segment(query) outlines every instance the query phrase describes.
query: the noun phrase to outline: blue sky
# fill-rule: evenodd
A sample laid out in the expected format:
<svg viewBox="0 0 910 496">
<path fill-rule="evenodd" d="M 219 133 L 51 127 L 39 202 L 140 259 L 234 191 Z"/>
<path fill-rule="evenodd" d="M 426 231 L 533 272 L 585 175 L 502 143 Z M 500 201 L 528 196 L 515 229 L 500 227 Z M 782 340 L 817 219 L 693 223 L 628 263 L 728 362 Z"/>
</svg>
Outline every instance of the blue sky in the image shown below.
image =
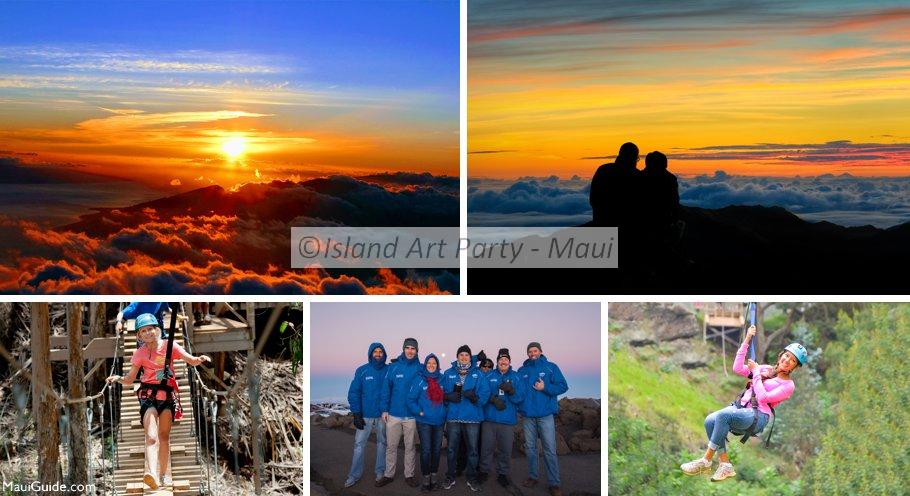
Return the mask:
<svg viewBox="0 0 910 496">
<path fill-rule="evenodd" d="M 0 41 L 5 45 L 109 49 L 128 47 L 148 53 L 170 53 L 188 50 L 248 54 L 274 60 L 282 65 L 282 76 L 292 76 L 301 84 L 335 84 L 339 85 L 458 88 L 458 2 L 225 2 L 4 2 L 4 14 L 0 19 Z"/>
</svg>

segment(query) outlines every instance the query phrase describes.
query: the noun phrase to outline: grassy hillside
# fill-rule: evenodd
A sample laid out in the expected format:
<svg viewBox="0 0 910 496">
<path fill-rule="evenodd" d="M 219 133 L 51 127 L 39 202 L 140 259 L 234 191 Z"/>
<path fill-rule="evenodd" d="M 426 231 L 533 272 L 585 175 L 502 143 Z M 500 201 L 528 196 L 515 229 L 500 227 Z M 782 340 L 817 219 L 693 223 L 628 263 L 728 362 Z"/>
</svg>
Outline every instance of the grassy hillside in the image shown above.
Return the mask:
<svg viewBox="0 0 910 496">
<path fill-rule="evenodd" d="M 730 435 L 730 456 L 737 470 L 737 478 L 719 483 L 711 483 L 708 476 L 689 477 L 682 474 L 679 465 L 700 455 L 707 443 L 703 426 L 704 416 L 722 407 L 735 396 L 740 380 L 728 379 L 711 371 L 691 372 L 660 365 L 658 360 L 647 351 L 642 354 L 625 347 L 611 351 L 609 361 L 609 494 L 756 495 L 797 494 L 800 483 L 792 478 L 794 470 L 772 449 L 766 449 L 754 437 L 746 446 Z"/>
</svg>

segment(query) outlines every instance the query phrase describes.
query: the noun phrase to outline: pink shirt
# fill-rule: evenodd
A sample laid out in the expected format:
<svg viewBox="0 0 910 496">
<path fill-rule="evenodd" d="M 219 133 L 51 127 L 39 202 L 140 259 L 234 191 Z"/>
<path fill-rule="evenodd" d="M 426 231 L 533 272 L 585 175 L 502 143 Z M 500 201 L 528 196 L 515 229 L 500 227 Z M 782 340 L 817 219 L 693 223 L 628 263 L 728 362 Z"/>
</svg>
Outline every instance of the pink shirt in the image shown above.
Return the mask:
<svg viewBox="0 0 910 496">
<path fill-rule="evenodd" d="M 753 390 L 758 404 L 758 409 L 762 412 L 770 415 L 772 413 L 770 407 L 775 407 L 791 396 L 795 388 L 793 380 L 783 380 L 776 377 L 762 380 L 762 372 L 773 370 L 773 366 L 765 364 L 757 367 L 751 381 L 751 388 L 744 393 L 741 405 L 746 406 L 750 405 Z M 748 342 L 744 342 L 738 351 L 733 366 L 734 372 L 748 378 L 750 371 L 745 365 L 745 357 L 749 346 Z"/>
<path fill-rule="evenodd" d="M 159 372 L 163 371 L 167 348 L 167 340 L 159 340 L 159 344 L 156 350 L 152 350 L 150 345 L 145 344 L 136 351 L 130 359 L 132 366 L 143 367 L 143 372 L 139 380 L 145 383 L 160 383 L 160 377 Z M 186 354 L 185 350 L 175 342 L 173 346 L 171 360 L 171 368 L 173 371 L 173 364 L 174 360 L 182 359 Z M 162 391 L 159 391 L 157 398 L 162 400 L 166 398 L 166 394 Z"/>
</svg>

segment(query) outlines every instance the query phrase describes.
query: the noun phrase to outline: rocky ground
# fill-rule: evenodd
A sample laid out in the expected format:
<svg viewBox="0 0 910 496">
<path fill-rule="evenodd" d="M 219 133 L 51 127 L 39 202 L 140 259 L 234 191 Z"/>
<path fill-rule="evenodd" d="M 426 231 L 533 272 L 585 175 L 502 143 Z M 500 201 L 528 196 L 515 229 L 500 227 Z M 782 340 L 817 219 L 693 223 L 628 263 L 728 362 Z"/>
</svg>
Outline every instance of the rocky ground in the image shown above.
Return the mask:
<svg viewBox="0 0 910 496">
<path fill-rule="evenodd" d="M 365 455 L 365 476 L 356 486 L 343 490 L 343 482 L 349 468 L 353 438 L 353 416 L 336 414 L 325 416 L 311 415 L 311 490 L 313 494 L 385 494 L 389 495 L 416 494 L 420 491 L 406 485 L 399 469 L 399 475 L 394 482 L 380 489 L 373 486 L 370 468 L 375 457 L 375 443 L 372 438 Z M 560 457 L 560 471 L 563 493 L 567 495 L 587 495 L 600 494 L 601 443 L 600 428 L 600 404 L 598 400 L 588 399 L 561 399 L 560 404 L 560 414 L 557 418 L 557 450 Z M 512 478 L 517 482 L 523 481 L 527 473 L 523 433 L 519 424 L 515 429 L 512 458 Z M 484 485 L 483 492 L 487 494 L 522 494 L 526 495 L 547 494 L 544 474 L 540 485 L 532 489 L 513 487 L 508 490 L 502 488 L 492 479 Z M 469 494 L 463 478 L 459 478 L 458 483 L 448 494 Z M 440 466 L 440 473 L 444 473 L 446 465 L 444 451 Z M 399 460 L 403 459 L 403 449 L 399 449 Z M 545 474 L 544 465 L 541 458 L 541 473 Z M 400 460 L 399 467 L 404 466 Z"/>
<path fill-rule="evenodd" d="M 629 346 L 644 354 L 656 352 L 661 365 L 686 369 L 696 369 L 706 367 L 711 359 L 717 355 L 717 350 L 708 343 L 701 340 L 702 327 L 690 305 L 671 303 L 612 303 L 609 307 L 610 331 L 611 347 Z"/>
</svg>

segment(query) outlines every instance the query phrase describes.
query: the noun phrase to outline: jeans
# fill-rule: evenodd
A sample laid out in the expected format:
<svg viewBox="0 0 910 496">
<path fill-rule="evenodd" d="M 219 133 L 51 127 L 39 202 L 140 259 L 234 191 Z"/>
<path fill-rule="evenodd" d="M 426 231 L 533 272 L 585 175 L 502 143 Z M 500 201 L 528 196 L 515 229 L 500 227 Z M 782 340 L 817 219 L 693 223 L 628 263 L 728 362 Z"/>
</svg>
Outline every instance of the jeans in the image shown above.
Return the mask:
<svg viewBox="0 0 910 496">
<path fill-rule="evenodd" d="M 417 422 L 417 426 L 420 443 L 420 461 L 421 473 L 425 476 L 437 473 L 439 465 L 443 426 L 426 424 Z"/>
<path fill-rule="evenodd" d="M 754 416 L 752 407 L 740 408 L 731 405 L 712 413 L 706 417 L 704 425 L 709 439 L 708 447 L 719 453 L 726 453 L 726 434 L 732 430 L 739 432 L 743 432 L 751 426 Z M 763 430 L 769 419 L 769 415 L 759 412 L 759 419 L 756 428 L 756 434 Z"/>
<path fill-rule="evenodd" d="M 481 456 L 479 466 L 479 470 L 484 473 L 490 473 L 492 470 L 492 466 L 494 455 L 494 450 L 498 450 L 497 463 L 497 474 L 509 476 L 510 472 L 510 460 L 513 448 L 514 434 L 514 426 L 494 422 L 486 421 L 482 423 L 481 432 L 482 432 L 481 441 Z"/>
<path fill-rule="evenodd" d="M 480 423 L 473 423 L 451 422 L 447 422 L 447 439 L 448 443 L 447 454 L 447 478 L 455 479 L 457 461 L 458 447 L 462 439 L 465 439 L 467 447 L 467 458 L 466 475 L 469 481 L 476 481 L 478 464 L 478 440 L 480 427 Z"/>
<path fill-rule="evenodd" d="M 376 479 L 381 478 L 385 470 L 386 441 L 385 430 L 385 424 L 382 419 L 378 418 L 364 418 L 365 426 L 363 430 L 355 430 L 354 447 L 351 468 L 347 478 L 350 481 L 357 481 L 362 477 L 364 465 L 363 460 L 365 447 L 372 431 L 375 430 L 377 442 L 375 468 Z"/>
<path fill-rule="evenodd" d="M 523 422 L 523 429 L 525 441 L 525 449 L 528 459 L 529 478 L 537 480 L 539 476 L 539 463 L 537 451 L 537 440 L 540 439 L 542 445 L 545 463 L 547 471 L 548 487 L 560 486 L 558 459 L 556 448 L 556 430 L 553 415 L 543 417 L 534 418 L 524 417 Z"/>
</svg>

